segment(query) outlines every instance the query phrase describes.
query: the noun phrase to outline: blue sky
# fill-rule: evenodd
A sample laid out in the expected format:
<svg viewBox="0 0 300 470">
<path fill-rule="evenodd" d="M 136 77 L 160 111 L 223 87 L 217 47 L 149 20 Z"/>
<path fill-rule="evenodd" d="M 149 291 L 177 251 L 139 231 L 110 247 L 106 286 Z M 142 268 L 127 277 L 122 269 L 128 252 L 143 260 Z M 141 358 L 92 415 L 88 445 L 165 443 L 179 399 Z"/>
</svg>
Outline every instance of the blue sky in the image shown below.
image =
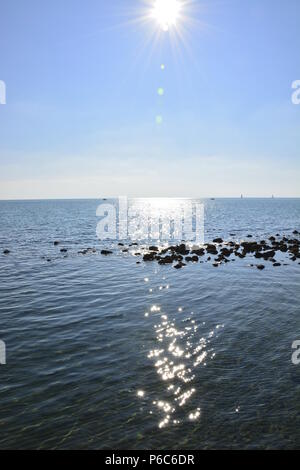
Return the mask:
<svg viewBox="0 0 300 470">
<path fill-rule="evenodd" d="M 73 198 L 127 195 L 146 197 L 150 196 L 233 197 L 242 193 L 249 196 L 300 196 L 300 106 L 291 104 L 292 82 L 300 78 L 300 0 L 245 0 L 195 1 L 183 7 L 185 17 L 178 22 L 181 39 L 175 29 L 163 33 L 153 19 L 143 19 L 151 7 L 151 0 L 51 0 L 0 0 L 0 76 L 7 88 L 6 105 L 0 105 L 0 199 L 29 198 Z M 163 87 L 166 93 L 161 98 L 157 93 L 158 87 Z M 162 115 L 163 124 L 156 124 L 156 115 Z M 166 66 L 163 72 L 160 67 L 163 62 Z"/>
</svg>

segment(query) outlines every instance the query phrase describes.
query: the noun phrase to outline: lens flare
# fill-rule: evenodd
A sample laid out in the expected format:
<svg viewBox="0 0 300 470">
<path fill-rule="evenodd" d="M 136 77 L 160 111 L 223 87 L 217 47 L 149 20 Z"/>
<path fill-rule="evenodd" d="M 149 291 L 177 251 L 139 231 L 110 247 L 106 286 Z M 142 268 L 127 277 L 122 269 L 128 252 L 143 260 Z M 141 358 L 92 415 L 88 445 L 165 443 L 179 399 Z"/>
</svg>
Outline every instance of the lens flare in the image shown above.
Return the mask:
<svg viewBox="0 0 300 470">
<path fill-rule="evenodd" d="M 181 4 L 179 0 L 155 0 L 155 1 L 152 13 L 153 18 L 156 20 L 161 28 L 166 31 L 171 27 L 176 25 L 176 23 L 180 16 Z"/>
</svg>

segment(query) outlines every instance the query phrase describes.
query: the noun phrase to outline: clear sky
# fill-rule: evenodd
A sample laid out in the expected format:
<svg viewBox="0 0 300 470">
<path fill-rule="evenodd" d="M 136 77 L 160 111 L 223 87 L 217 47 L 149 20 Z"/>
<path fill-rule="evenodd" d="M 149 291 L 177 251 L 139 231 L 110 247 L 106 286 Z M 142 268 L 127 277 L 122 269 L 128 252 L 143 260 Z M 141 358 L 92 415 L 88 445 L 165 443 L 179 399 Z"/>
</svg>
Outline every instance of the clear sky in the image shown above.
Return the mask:
<svg viewBox="0 0 300 470">
<path fill-rule="evenodd" d="M 291 103 L 292 82 L 300 78 L 300 0 L 226 0 L 194 1 L 182 7 L 182 18 L 167 32 L 162 31 L 154 19 L 145 18 L 151 9 L 151 0 L 0 0 L 0 79 L 6 83 L 6 105 L 0 105 L 0 199 L 20 198 L 71 198 L 117 196 L 229 196 L 300 196 L 300 107 Z M 164 96 L 158 96 L 157 89 L 164 88 Z M 162 123 L 156 123 L 156 116 L 162 116 Z"/>
</svg>

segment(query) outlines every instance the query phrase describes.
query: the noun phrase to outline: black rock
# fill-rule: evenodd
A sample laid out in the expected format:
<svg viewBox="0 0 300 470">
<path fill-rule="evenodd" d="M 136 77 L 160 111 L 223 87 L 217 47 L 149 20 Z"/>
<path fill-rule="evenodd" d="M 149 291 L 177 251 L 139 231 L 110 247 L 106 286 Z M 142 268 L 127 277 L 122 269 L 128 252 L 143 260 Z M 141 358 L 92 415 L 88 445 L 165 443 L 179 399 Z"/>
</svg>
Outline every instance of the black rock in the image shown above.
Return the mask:
<svg viewBox="0 0 300 470">
<path fill-rule="evenodd" d="M 210 254 L 216 255 L 218 254 L 217 247 L 216 249 L 215 245 L 209 244 L 207 245 L 206 246 L 206 252 Z"/>
<path fill-rule="evenodd" d="M 221 252 L 224 257 L 229 257 L 233 252 L 233 250 L 231 249 L 226 248 L 223 248 L 222 247 Z"/>
<path fill-rule="evenodd" d="M 293 233 L 294 234 L 296 235 L 300 233 L 296 230 L 294 230 Z"/>
<path fill-rule="evenodd" d="M 280 264 L 282 263 L 276 262 L 272 265 L 275 267 L 278 267 L 282 265 Z"/>
<path fill-rule="evenodd" d="M 261 270 L 265 269 L 265 266 L 263 265 L 257 265 L 257 269 Z"/>
<path fill-rule="evenodd" d="M 58 241 L 54 241 L 54 246 L 58 246 L 60 242 Z"/>
<path fill-rule="evenodd" d="M 174 260 L 175 259 L 171 256 L 167 256 L 165 257 L 160 259 L 158 263 L 161 265 L 168 264 L 172 264 Z"/>
<path fill-rule="evenodd" d="M 174 265 L 174 269 L 180 269 L 184 266 L 183 265 L 182 263 L 177 263 L 179 264 Z"/>
<path fill-rule="evenodd" d="M 220 244 L 223 243 L 223 239 L 221 238 L 217 238 L 213 240 L 213 244 L 214 243 Z"/>
<path fill-rule="evenodd" d="M 155 255 L 152 251 L 152 253 L 147 253 L 143 255 L 143 260 L 146 261 L 153 261 L 155 259 Z"/>
<path fill-rule="evenodd" d="M 63 248 L 59 251 L 62 253 L 66 253 L 68 250 L 65 248 Z"/>
<path fill-rule="evenodd" d="M 205 251 L 202 247 L 201 249 L 195 249 L 191 251 L 191 255 L 192 254 L 199 256 L 203 256 L 205 255 Z"/>
<path fill-rule="evenodd" d="M 112 254 L 113 254 L 113 252 L 108 250 L 101 250 L 101 254 L 106 256 Z"/>
<path fill-rule="evenodd" d="M 3 251 L 3 254 L 7 255 L 10 254 L 10 250 L 6 249 Z"/>
<path fill-rule="evenodd" d="M 158 252 L 159 251 L 158 247 L 154 246 L 150 246 L 149 249 L 149 251 L 153 251 Z"/>
<path fill-rule="evenodd" d="M 185 244 L 181 244 L 181 245 L 173 247 L 170 247 L 171 250 L 176 252 L 176 253 L 184 256 L 189 254 L 189 250 L 187 248 Z"/>
</svg>

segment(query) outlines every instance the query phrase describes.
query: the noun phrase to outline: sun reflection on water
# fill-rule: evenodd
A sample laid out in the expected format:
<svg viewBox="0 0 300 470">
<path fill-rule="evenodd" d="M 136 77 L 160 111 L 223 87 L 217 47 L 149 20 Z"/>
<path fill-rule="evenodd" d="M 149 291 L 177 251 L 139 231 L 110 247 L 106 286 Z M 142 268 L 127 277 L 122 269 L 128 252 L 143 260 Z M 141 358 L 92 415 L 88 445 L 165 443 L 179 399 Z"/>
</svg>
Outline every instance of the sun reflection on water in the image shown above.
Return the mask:
<svg viewBox="0 0 300 470">
<path fill-rule="evenodd" d="M 197 379 L 202 372 L 197 368 L 204 367 L 216 356 L 212 342 L 215 340 L 217 331 L 225 325 L 217 325 L 213 328 L 208 329 L 205 322 L 198 322 L 193 312 L 183 318 L 184 307 L 178 307 L 174 318 L 170 319 L 161 306 L 154 304 L 148 310 L 155 319 L 154 328 L 157 346 L 148 352 L 148 359 L 152 361 L 153 366 L 163 385 L 163 390 L 152 403 L 150 414 L 159 416 L 158 425 L 160 429 L 172 425 L 177 425 L 183 422 L 196 421 L 201 418 L 201 398 L 197 393 Z"/>
</svg>

